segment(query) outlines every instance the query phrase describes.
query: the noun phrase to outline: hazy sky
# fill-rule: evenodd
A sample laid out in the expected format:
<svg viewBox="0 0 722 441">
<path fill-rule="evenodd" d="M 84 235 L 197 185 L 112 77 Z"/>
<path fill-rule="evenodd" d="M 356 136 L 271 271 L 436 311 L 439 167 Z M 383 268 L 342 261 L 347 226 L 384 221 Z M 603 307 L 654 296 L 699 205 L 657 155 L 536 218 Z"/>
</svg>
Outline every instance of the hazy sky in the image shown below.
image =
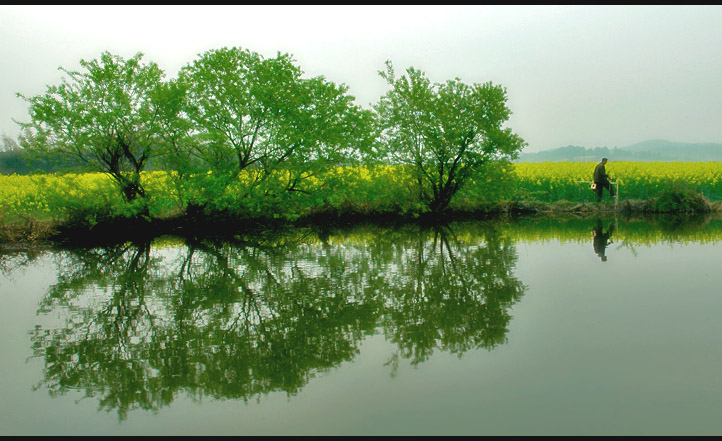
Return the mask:
<svg viewBox="0 0 722 441">
<path fill-rule="evenodd" d="M 388 58 L 400 74 L 410 65 L 425 72 L 434 83 L 457 77 L 467 83 L 493 82 L 507 88 L 512 116 L 508 125 L 529 143 L 525 151 L 537 151 L 569 145 L 620 147 L 651 139 L 685 142 L 722 142 L 722 6 L 263 6 L 0 6 L 0 11 L 0 132 L 15 137 L 20 129 L 11 119 L 28 121 L 27 106 L 15 93 L 31 96 L 43 93 L 47 85 L 58 84 L 64 74 L 57 68 L 79 69 L 79 60 L 97 58 L 106 50 L 126 58 L 142 51 L 145 62 L 154 61 L 171 77 L 205 50 L 238 46 L 272 58 L 278 51 L 291 54 L 307 76 L 324 75 L 329 81 L 344 83 L 360 105 L 370 107 L 388 88 L 378 73 Z"/>
</svg>

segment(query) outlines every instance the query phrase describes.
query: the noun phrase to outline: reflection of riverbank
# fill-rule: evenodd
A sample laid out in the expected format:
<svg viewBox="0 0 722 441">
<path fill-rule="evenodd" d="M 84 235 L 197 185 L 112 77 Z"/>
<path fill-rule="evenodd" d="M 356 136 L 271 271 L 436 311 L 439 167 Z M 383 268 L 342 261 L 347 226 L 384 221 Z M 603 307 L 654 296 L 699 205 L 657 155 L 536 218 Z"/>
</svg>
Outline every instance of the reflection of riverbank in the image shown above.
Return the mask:
<svg viewBox="0 0 722 441">
<path fill-rule="evenodd" d="M 561 201 L 552 203 L 538 202 L 534 202 L 516 203 L 516 210 L 522 212 L 541 214 L 568 214 L 591 215 L 605 213 L 610 213 L 632 215 L 640 216 L 645 215 L 649 216 L 659 214 L 665 214 L 655 210 L 653 205 L 655 199 L 647 200 L 623 200 L 617 203 L 608 200 L 600 203 L 586 202 Z M 714 216 L 722 217 L 722 201 L 711 202 L 707 201 L 707 206 L 708 210 L 701 210 L 697 213 L 677 213 L 671 212 L 666 214 L 677 215 L 696 214 L 708 214 Z M 510 203 L 510 207 L 514 209 L 515 205 Z"/>
<path fill-rule="evenodd" d="M 626 214 L 594 216 L 568 215 L 555 214 L 518 218 L 508 222 L 504 231 L 516 240 L 535 241 L 557 240 L 567 242 L 586 242 L 596 219 L 601 219 L 606 227 L 613 222 L 616 228 L 615 237 L 628 243 L 639 244 L 661 244 L 673 242 L 686 243 L 711 243 L 722 242 L 722 215 L 682 215 L 660 214 L 653 215 L 633 214 Z"/>
<path fill-rule="evenodd" d="M 318 209 L 294 222 L 287 222 L 277 219 L 240 219 L 236 216 L 204 216 L 181 214 L 164 218 L 139 218 L 135 219 L 117 218 L 88 225 L 81 223 L 73 225 L 29 218 L 14 222 L 5 222 L 0 218 L 0 247 L 21 247 L 42 244 L 56 244 L 60 243 L 91 246 L 123 242 L 129 240 L 150 240 L 156 237 L 172 234 L 186 235 L 190 232 L 196 235 L 214 234 L 232 236 L 237 233 L 249 230 L 304 227 L 330 227 L 342 225 L 352 225 L 367 222 L 386 224 L 409 223 L 441 223 L 467 219 L 510 219 L 544 216 L 649 216 L 661 213 L 655 207 L 656 199 L 643 200 L 625 200 L 618 202 L 607 200 L 600 203 L 588 202 L 561 201 L 551 203 L 535 201 L 519 201 L 491 204 L 478 211 L 450 210 L 443 215 L 415 215 L 389 212 L 369 212 L 367 208 L 351 204 L 342 208 Z M 702 214 L 717 218 L 722 218 L 722 201 L 710 202 L 699 195 L 703 209 L 696 214 L 672 212 L 668 215 L 693 217 Z"/>
<path fill-rule="evenodd" d="M 565 202 L 554 204 L 544 204 L 545 209 L 536 206 L 508 205 L 503 212 L 477 214 L 469 213 L 456 213 L 449 216 L 451 222 L 488 222 L 506 226 L 514 237 L 529 240 L 562 239 L 580 240 L 588 231 L 587 219 L 614 219 L 628 224 L 623 230 L 629 240 L 648 243 L 662 241 L 671 238 L 685 242 L 694 241 L 709 242 L 722 241 L 722 211 L 705 214 L 659 214 L 614 210 L 614 203 L 590 204 L 583 205 Z M 128 241 L 146 241 L 165 236 L 179 236 L 232 238 L 238 236 L 273 236 L 294 231 L 309 230 L 325 232 L 339 231 L 372 225 L 383 228 L 407 225 L 444 225 L 442 220 L 397 219 L 393 217 L 375 218 L 340 217 L 338 220 L 300 224 L 252 225 L 215 224 L 205 228 L 199 224 L 185 225 L 169 220 L 165 227 L 157 225 L 147 230 L 128 232 L 128 236 L 99 233 L 85 235 L 85 239 L 77 243 L 57 242 L 50 240 L 41 233 L 35 233 L 29 239 L 17 228 L 13 234 L 17 241 L 0 240 L 0 254 L 34 253 L 72 246 L 90 247 L 121 243 Z"/>
</svg>

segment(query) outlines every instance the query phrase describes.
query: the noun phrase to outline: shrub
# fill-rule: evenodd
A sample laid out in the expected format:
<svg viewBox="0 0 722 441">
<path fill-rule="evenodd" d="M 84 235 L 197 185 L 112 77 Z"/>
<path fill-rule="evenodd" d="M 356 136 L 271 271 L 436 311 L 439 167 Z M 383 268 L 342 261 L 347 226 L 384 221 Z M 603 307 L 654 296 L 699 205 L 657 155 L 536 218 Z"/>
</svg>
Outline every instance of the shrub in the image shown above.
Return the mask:
<svg viewBox="0 0 722 441">
<path fill-rule="evenodd" d="M 651 204 L 651 211 L 663 213 L 706 213 L 712 211 L 710 203 L 700 194 L 687 187 L 676 185 L 675 186 L 662 190 L 657 198 L 654 199 Z"/>
</svg>

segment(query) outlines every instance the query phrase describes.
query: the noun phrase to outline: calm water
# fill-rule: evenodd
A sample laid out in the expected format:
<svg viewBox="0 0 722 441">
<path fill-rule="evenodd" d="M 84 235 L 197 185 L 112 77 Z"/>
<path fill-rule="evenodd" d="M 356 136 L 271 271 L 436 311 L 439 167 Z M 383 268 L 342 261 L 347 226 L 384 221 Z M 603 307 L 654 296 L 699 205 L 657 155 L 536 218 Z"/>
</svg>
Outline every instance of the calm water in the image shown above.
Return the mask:
<svg viewBox="0 0 722 441">
<path fill-rule="evenodd" d="M 722 429 L 722 220 L 658 218 L 643 221 L 620 219 L 530 219 L 514 222 L 463 222 L 435 228 L 410 225 L 395 228 L 372 226 L 321 232 L 308 230 L 229 240 L 161 238 L 152 242 L 104 248 L 5 253 L 0 255 L 0 379 L 0 435 L 286 435 L 476 434 L 481 435 L 721 435 Z"/>
</svg>

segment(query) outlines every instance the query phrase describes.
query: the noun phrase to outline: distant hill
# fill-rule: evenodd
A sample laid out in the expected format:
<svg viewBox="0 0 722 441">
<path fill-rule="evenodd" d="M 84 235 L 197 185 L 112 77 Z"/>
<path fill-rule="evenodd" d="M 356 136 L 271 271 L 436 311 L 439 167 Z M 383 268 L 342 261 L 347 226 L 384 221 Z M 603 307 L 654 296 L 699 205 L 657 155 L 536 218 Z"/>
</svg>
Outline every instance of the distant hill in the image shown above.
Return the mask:
<svg viewBox="0 0 722 441">
<path fill-rule="evenodd" d="M 529 153 L 522 152 L 517 162 L 556 162 L 560 161 L 587 162 L 597 161 L 606 156 L 611 161 L 683 161 L 687 162 L 704 161 L 722 161 L 722 143 L 683 143 L 660 140 L 650 140 L 624 147 L 615 147 L 611 149 L 607 147 L 586 148 L 581 146 L 568 146 L 539 152 Z"/>
</svg>

